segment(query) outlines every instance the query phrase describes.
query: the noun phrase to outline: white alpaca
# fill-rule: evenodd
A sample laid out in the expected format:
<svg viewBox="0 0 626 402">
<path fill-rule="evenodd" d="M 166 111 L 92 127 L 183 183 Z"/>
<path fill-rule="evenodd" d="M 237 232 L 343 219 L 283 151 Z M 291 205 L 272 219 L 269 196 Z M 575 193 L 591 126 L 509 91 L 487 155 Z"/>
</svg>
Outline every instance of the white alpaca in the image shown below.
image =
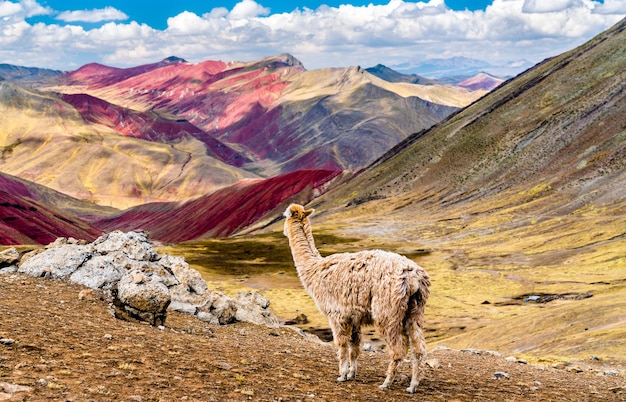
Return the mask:
<svg viewBox="0 0 626 402">
<path fill-rule="evenodd" d="M 321 256 L 315 246 L 310 225 L 309 217 L 314 211 L 292 203 L 285 212 L 284 234 L 288 237 L 295 265 L 303 286 L 315 302 L 319 310 L 327 316 L 338 350 L 340 381 L 355 378 L 361 339 L 361 325 L 375 324 L 389 346 L 390 361 L 384 382 L 379 388 L 388 388 L 394 380 L 398 364 L 405 355 L 408 345 L 411 349 L 412 377 L 407 392 L 414 393 L 419 383 L 420 368 L 426 354 L 426 344 L 422 330 L 425 304 L 429 296 L 430 278 L 423 268 L 404 256 L 379 250 L 332 254 L 326 257 Z"/>
</svg>

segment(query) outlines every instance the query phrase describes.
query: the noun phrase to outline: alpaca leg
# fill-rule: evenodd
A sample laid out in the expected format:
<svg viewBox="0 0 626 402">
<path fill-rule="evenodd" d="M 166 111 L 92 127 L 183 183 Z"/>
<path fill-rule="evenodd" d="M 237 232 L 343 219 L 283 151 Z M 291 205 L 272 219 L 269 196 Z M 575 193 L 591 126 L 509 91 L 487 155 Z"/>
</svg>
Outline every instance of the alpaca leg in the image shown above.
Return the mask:
<svg viewBox="0 0 626 402">
<path fill-rule="evenodd" d="M 352 328 L 347 325 L 341 325 L 337 320 L 329 320 L 335 343 L 338 348 L 337 355 L 338 353 L 339 367 L 339 376 L 336 381 L 342 382 L 348 380 L 349 366 L 349 344 L 350 338 L 348 334 L 350 334 Z"/>
<path fill-rule="evenodd" d="M 410 386 L 405 390 L 409 393 L 414 393 L 420 381 L 420 372 L 426 353 L 426 344 L 422 330 L 417 323 L 411 323 L 410 334 L 411 354 L 412 374 Z"/>
<path fill-rule="evenodd" d="M 412 373 L 410 386 L 405 390 L 410 393 L 414 393 L 420 381 L 420 371 L 427 353 L 426 348 L 426 343 L 422 328 L 424 319 L 424 303 L 420 303 L 419 301 L 413 301 L 408 314 L 405 329 L 408 334 L 410 341 L 410 348 L 412 368 Z"/>
<path fill-rule="evenodd" d="M 401 359 L 391 359 L 386 373 L 386 377 L 383 383 L 379 387 L 379 388 L 384 389 L 386 389 L 390 387 L 393 382 L 397 369 L 398 364 L 399 366 L 400 360 Z"/>
<path fill-rule="evenodd" d="M 352 330 L 352 335 L 350 345 L 350 365 L 347 379 L 352 379 L 356 377 L 357 367 L 358 366 L 357 361 L 360 352 L 362 335 L 360 325 L 354 324 Z"/>
<path fill-rule="evenodd" d="M 387 331 L 383 332 L 389 349 L 390 360 L 386 374 L 386 378 L 383 383 L 383 384 L 378 387 L 384 389 L 390 387 L 394 380 L 398 366 L 405 354 L 406 346 L 401 329 L 401 325 L 398 325 Z"/>
</svg>

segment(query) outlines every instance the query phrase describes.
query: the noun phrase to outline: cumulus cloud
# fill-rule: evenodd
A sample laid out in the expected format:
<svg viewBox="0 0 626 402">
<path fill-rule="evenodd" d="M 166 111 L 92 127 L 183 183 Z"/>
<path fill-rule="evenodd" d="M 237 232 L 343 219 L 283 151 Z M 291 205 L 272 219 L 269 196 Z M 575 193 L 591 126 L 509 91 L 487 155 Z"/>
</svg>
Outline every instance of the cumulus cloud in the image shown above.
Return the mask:
<svg viewBox="0 0 626 402">
<path fill-rule="evenodd" d="M 270 10 L 257 3 L 253 0 L 243 0 L 236 4 L 228 15 L 228 18 L 233 19 L 246 19 L 253 18 L 259 16 L 264 16 L 269 14 Z"/>
<path fill-rule="evenodd" d="M 591 0 L 496 0 L 484 10 L 474 11 L 455 11 L 447 7 L 444 0 L 405 1 L 392 0 L 383 5 L 354 6 L 347 4 L 337 7 L 322 6 L 314 10 L 303 8 L 287 13 L 273 14 L 257 0 L 242 0 L 230 10 L 222 7 L 214 8 L 201 15 L 186 11 L 167 19 L 167 27 L 161 31 L 136 22 L 108 22 L 97 28 L 86 29 L 66 18 L 96 21 L 118 21 L 127 17 L 107 9 L 68 13 L 65 17 L 66 25 L 29 24 L 26 20 L 28 12 L 50 13 L 33 0 L 17 3 L 0 0 L 0 17 L 7 15 L 10 19 L 0 18 L 0 59 L 17 65 L 17 60 L 28 60 L 22 64 L 64 69 L 70 69 L 94 61 L 119 66 L 129 66 L 152 62 L 173 54 L 191 61 L 201 61 L 209 59 L 230 60 L 254 60 L 266 56 L 288 52 L 300 59 L 307 68 L 336 67 L 359 65 L 366 67 L 381 63 L 391 66 L 431 58 L 462 56 L 494 62 L 506 62 L 523 59 L 536 62 L 575 47 L 618 21 L 626 15 L 624 0 L 606 0 L 602 3 Z M 63 38 L 55 42 L 49 38 Z"/>
<path fill-rule="evenodd" d="M 59 20 L 67 22 L 86 22 L 95 23 L 103 21 L 107 21 L 124 20 L 129 19 L 127 15 L 121 11 L 109 6 L 102 9 L 67 11 L 60 13 L 56 18 Z"/>
<path fill-rule="evenodd" d="M 593 10 L 595 13 L 602 14 L 626 14 L 626 1 L 622 0 L 604 0 L 603 4 L 597 4 Z"/>
<path fill-rule="evenodd" d="M 34 0 L 22 0 L 16 3 L 9 1 L 0 1 L 0 17 L 5 23 L 13 18 L 25 18 L 34 16 L 52 14 L 52 8 L 42 6 Z"/>
<path fill-rule="evenodd" d="M 582 6 L 583 2 L 580 0 L 552 0 L 548 1 L 542 0 L 525 0 L 522 11 L 526 13 L 546 13 L 561 12 L 571 8 L 576 8 Z"/>
</svg>

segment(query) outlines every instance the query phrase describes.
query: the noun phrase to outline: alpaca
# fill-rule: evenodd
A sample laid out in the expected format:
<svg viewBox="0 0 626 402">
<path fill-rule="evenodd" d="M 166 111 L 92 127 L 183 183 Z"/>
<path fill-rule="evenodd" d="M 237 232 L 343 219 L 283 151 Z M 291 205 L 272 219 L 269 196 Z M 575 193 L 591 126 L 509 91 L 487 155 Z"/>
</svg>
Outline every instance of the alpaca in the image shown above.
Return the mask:
<svg viewBox="0 0 626 402">
<path fill-rule="evenodd" d="M 422 329 L 423 325 L 425 304 L 429 296 L 430 281 L 427 272 L 421 267 L 404 256 L 380 250 L 372 250 L 353 253 L 340 253 L 322 257 L 315 247 L 309 217 L 314 211 L 292 203 L 285 212 L 284 233 L 288 238 L 295 266 L 303 286 L 314 301 L 319 310 L 328 317 L 335 343 L 338 348 L 339 374 L 337 381 L 344 381 L 355 378 L 361 341 L 361 326 L 374 324 L 383 336 L 389 348 L 390 360 L 384 381 L 380 388 L 389 388 L 394 379 L 398 365 L 410 344 L 412 369 L 412 377 L 407 392 L 414 393 L 419 383 L 420 368 L 426 355 L 426 345 Z"/>
</svg>

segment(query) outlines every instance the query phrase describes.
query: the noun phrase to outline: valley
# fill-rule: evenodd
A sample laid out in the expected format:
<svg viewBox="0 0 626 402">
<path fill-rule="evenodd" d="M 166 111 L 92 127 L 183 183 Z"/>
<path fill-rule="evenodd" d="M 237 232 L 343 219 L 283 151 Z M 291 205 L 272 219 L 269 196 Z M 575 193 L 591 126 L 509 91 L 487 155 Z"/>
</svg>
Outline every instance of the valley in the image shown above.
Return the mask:
<svg viewBox="0 0 626 402">
<path fill-rule="evenodd" d="M 400 77 L 380 67 L 373 73 L 359 67 L 308 71 L 292 56 L 285 54 L 245 63 L 204 62 L 194 65 L 176 57 L 126 70 L 91 64 L 67 74 L 52 74 L 34 88 L 0 81 L 0 122 L 1 244 L 40 247 L 61 236 L 91 240 L 105 230 L 143 230 L 164 252 L 183 256 L 214 287 L 228 293 L 257 289 L 271 300 L 273 310 L 285 320 L 304 313 L 310 321 L 299 327 L 326 337 L 327 325 L 299 284 L 282 230 L 281 214 L 288 203 L 299 202 L 316 209 L 311 225 L 321 254 L 381 248 L 407 255 L 431 273 L 432 285 L 425 326 L 428 348 L 495 350 L 533 364 L 564 368 L 600 364 L 618 368 L 617 381 L 623 383 L 626 327 L 626 25 L 624 19 L 585 44 L 544 61 L 517 76 L 487 90 L 481 86 L 495 81 L 468 80 L 465 87 L 407 82 L 420 77 Z M 443 394 L 431 383 L 432 399 L 491 399 L 495 395 Z M 517 391 L 502 398 L 534 399 Z M 466 374 L 447 377 L 453 388 Z M 591 401 L 623 397 L 605 393 Z M 546 393 L 535 399 L 563 397 Z M 377 349 L 376 333 L 367 334 Z M 569 388 L 571 398 L 584 397 Z M 525 377 L 526 393 L 533 382 Z"/>
</svg>

